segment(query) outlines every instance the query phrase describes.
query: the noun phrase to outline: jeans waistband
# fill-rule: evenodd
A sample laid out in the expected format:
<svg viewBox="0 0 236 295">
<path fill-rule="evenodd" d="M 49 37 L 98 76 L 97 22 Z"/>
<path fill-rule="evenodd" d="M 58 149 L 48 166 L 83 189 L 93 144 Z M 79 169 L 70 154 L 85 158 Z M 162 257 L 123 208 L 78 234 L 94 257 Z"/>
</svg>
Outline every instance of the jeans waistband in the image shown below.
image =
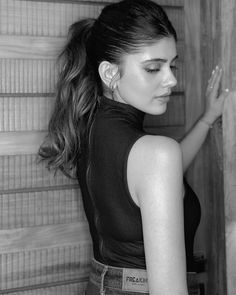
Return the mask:
<svg viewBox="0 0 236 295">
<path fill-rule="evenodd" d="M 148 284 L 147 273 L 145 269 L 125 268 L 121 268 L 103 264 L 94 259 L 92 260 L 91 269 L 90 280 L 96 284 L 100 286 L 100 295 L 105 294 L 105 289 L 108 288 L 112 289 L 116 289 L 124 291 L 134 292 L 147 294 L 149 293 L 148 288 Z"/>
</svg>

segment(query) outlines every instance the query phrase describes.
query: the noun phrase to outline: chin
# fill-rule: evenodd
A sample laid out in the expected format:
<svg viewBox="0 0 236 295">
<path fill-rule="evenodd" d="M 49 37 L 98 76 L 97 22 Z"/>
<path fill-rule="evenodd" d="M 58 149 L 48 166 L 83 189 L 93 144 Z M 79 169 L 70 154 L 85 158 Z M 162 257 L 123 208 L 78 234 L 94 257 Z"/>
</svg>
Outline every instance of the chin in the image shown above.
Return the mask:
<svg viewBox="0 0 236 295">
<path fill-rule="evenodd" d="M 153 108 L 147 112 L 148 114 L 153 115 L 161 115 L 165 113 L 167 109 L 167 104 L 162 104 L 164 105 Z"/>
</svg>

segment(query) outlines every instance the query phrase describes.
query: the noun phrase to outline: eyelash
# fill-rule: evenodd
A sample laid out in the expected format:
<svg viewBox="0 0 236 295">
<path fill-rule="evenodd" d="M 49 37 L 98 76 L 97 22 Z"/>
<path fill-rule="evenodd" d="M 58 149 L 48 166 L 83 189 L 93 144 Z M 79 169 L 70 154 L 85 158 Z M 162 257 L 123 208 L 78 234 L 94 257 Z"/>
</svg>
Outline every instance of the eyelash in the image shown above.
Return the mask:
<svg viewBox="0 0 236 295">
<path fill-rule="evenodd" d="M 156 68 L 158 69 L 146 69 L 145 68 L 146 72 L 151 73 L 159 72 L 160 70 L 160 68 Z M 171 70 L 177 70 L 178 69 L 177 66 L 170 66 Z"/>
<path fill-rule="evenodd" d="M 161 70 L 159 69 L 146 69 L 145 68 L 146 72 L 150 73 L 159 72 Z"/>
</svg>

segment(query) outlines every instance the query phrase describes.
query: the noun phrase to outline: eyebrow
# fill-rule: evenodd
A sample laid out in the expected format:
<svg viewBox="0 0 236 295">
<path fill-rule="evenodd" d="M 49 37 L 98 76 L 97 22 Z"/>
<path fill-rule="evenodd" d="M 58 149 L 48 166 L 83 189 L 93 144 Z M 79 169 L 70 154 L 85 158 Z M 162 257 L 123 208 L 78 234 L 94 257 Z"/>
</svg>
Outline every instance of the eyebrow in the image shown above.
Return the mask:
<svg viewBox="0 0 236 295">
<path fill-rule="evenodd" d="M 167 59 L 157 58 L 153 58 L 155 59 L 151 59 L 143 61 L 142 64 L 149 62 L 160 62 L 164 63 L 168 61 Z M 171 61 L 171 62 L 175 61 L 178 57 L 178 55 L 176 55 Z"/>
</svg>

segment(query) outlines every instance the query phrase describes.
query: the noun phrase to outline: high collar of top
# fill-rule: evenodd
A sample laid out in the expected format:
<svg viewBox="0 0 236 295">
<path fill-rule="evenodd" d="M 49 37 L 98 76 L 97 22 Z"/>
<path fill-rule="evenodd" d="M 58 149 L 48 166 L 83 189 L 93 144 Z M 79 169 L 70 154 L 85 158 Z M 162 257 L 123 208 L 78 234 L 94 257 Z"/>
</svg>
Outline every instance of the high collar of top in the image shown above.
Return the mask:
<svg viewBox="0 0 236 295">
<path fill-rule="evenodd" d="M 104 96 L 102 96 L 100 100 L 99 108 L 106 116 L 123 119 L 128 121 L 133 124 L 134 124 L 138 127 L 142 127 L 145 113 L 132 106 L 128 104 L 122 103 L 108 98 Z"/>
</svg>

